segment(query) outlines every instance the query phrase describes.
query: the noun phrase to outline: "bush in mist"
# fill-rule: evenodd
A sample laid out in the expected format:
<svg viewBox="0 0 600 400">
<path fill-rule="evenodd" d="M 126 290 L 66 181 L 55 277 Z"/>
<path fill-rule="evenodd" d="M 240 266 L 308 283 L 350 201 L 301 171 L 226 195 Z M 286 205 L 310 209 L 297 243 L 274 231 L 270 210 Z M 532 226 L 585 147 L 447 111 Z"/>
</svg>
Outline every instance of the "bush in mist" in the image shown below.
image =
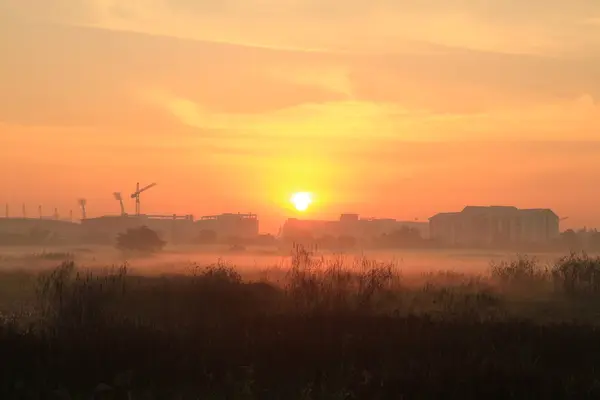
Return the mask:
<svg viewBox="0 0 600 400">
<path fill-rule="evenodd" d="M 569 296 L 586 296 L 591 295 L 600 296 L 600 257 L 591 257 L 586 253 L 572 253 L 569 255 L 561 258 L 554 266 L 552 270 L 552 276 L 556 284 Z"/>
<path fill-rule="evenodd" d="M 425 282 L 420 290 L 413 290 L 412 296 L 405 295 L 405 301 L 411 301 L 409 310 L 411 314 L 429 315 L 444 319 L 455 318 L 478 320 L 502 317 L 503 302 L 502 298 L 486 280 L 478 276 L 470 276 L 449 271 L 448 272 L 429 273 L 425 275 Z"/>
<path fill-rule="evenodd" d="M 579 233 L 571 229 L 567 229 L 566 231 L 562 232 L 560 236 L 562 243 L 567 250 L 571 251 L 580 251 L 584 246 L 583 239 Z"/>
<path fill-rule="evenodd" d="M 218 238 L 217 233 L 213 230 L 201 230 L 198 234 L 196 239 L 196 243 L 199 244 L 212 244 L 216 243 Z"/>
<path fill-rule="evenodd" d="M 248 282 L 243 282 L 240 275 L 233 267 L 221 262 L 206 267 L 194 266 L 189 276 L 144 277 L 131 275 L 127 265 L 109 268 L 103 271 L 79 270 L 73 262 L 66 262 L 54 270 L 39 276 L 37 292 L 38 310 L 43 329 L 58 330 L 62 332 L 80 333 L 101 330 L 116 326 L 131 325 L 143 326 L 169 330 L 178 329 L 202 330 L 220 322 L 255 315 L 262 315 L 276 309 L 281 301 L 280 290 L 268 284 Z"/>
<path fill-rule="evenodd" d="M 124 305 L 122 300 L 126 290 L 127 265 L 113 268 L 102 274 L 95 274 L 91 271 L 78 271 L 74 262 L 70 261 L 64 263 L 53 271 L 40 275 L 38 282 L 37 293 L 40 316 L 47 325 L 57 329 L 77 329 L 82 327 L 95 328 L 115 322 L 120 315 L 120 309 Z"/>
<path fill-rule="evenodd" d="M 568 255 L 560 258 L 552 264 L 546 265 L 541 264 L 537 259 L 525 256 L 520 256 L 514 260 L 491 264 L 491 279 L 509 288 L 536 289 L 553 286 L 555 291 L 570 298 L 585 297 L 592 295 L 600 296 L 600 257 L 592 257 L 584 252 L 573 252 Z"/>
<path fill-rule="evenodd" d="M 154 253 L 163 249 L 166 244 L 166 242 L 161 239 L 156 232 L 145 226 L 137 228 L 129 229 L 124 233 L 119 234 L 117 238 L 117 248 L 123 251 L 132 251 L 144 253 Z"/>
<path fill-rule="evenodd" d="M 393 264 L 380 263 L 363 258 L 348 264 L 341 258 L 331 261 L 316 257 L 300 246 L 293 254 L 291 267 L 282 286 L 278 286 L 265 282 L 244 282 L 234 267 L 221 261 L 209 266 L 193 265 L 188 276 L 143 277 L 130 275 L 127 266 L 109 268 L 104 271 L 78 270 L 73 262 L 66 262 L 56 269 L 40 276 L 38 287 L 39 309 L 45 323 L 57 329 L 76 330 L 94 330 L 113 324 L 132 323 L 167 328 L 176 326 L 203 329 L 217 322 L 267 314 L 338 315 L 385 313 L 395 308 L 400 292 L 400 272 Z"/>
<path fill-rule="evenodd" d="M 537 259 L 526 256 L 518 256 L 516 260 L 506 261 L 502 261 L 498 263 L 491 262 L 491 274 L 492 278 L 503 285 L 525 287 L 533 285 L 547 280 L 549 271 L 547 267 L 541 266 Z"/>
<path fill-rule="evenodd" d="M 317 257 L 303 246 L 296 246 L 292 254 L 291 265 L 286 278 L 285 292 L 291 307 L 294 311 L 304 313 L 361 313 L 378 311 L 380 306 L 387 299 L 392 298 L 400 288 L 400 272 L 394 264 L 382 263 L 364 258 L 357 258 L 350 265 L 346 264 L 347 259 L 342 257 L 327 261 L 324 257 Z"/>
</svg>

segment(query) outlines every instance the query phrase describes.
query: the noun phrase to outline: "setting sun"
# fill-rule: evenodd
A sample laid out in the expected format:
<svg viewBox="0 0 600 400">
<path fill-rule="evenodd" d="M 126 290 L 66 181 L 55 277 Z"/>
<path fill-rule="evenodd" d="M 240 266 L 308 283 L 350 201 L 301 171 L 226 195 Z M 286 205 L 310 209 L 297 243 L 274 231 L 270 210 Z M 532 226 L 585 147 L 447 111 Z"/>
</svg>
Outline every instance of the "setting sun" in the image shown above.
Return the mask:
<svg viewBox="0 0 600 400">
<path fill-rule="evenodd" d="M 293 194 L 290 200 L 291 202 L 298 211 L 306 211 L 312 202 L 312 197 L 311 193 L 305 192 L 300 192 Z"/>
</svg>

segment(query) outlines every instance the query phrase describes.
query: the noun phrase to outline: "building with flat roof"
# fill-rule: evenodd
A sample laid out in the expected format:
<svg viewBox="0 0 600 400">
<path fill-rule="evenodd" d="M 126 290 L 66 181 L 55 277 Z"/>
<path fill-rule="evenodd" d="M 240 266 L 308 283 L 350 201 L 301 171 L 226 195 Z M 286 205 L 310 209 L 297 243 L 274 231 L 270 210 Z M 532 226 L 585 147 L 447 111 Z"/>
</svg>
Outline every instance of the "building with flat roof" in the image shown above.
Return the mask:
<svg viewBox="0 0 600 400">
<path fill-rule="evenodd" d="M 224 213 L 224 214 L 204 216 L 195 222 L 195 228 L 198 233 L 203 232 L 210 232 L 214 233 L 216 239 L 232 238 L 247 239 L 254 239 L 258 237 L 259 233 L 259 224 L 258 215 L 251 213 Z"/>
<path fill-rule="evenodd" d="M 444 245 L 473 246 L 477 247 L 484 246 L 519 244 L 543 244 L 548 243 L 559 237 L 559 218 L 551 209 L 520 209 L 510 206 L 467 206 L 461 212 L 439 213 L 429 219 L 429 227 L 431 238 Z"/>
<path fill-rule="evenodd" d="M 423 222 L 409 221 L 399 221 L 394 219 L 360 218 L 358 214 L 342 214 L 338 220 L 305 220 L 293 218 L 288 219 L 284 224 L 281 231 L 281 235 L 283 239 L 297 239 L 310 237 L 316 239 L 326 237 L 351 237 L 361 240 L 378 238 L 386 234 L 390 234 L 405 228 L 412 228 L 417 229 L 423 238 L 428 238 L 428 224 Z"/>
<path fill-rule="evenodd" d="M 194 236 L 194 225 L 193 216 L 189 215 L 180 216 L 176 215 L 110 215 L 94 218 L 88 218 L 81 221 L 82 231 L 85 238 L 90 241 L 105 242 L 114 242 L 119 234 L 124 233 L 129 229 L 133 229 L 145 226 L 155 231 L 164 240 L 170 243 L 183 243 L 190 242 Z"/>
<path fill-rule="evenodd" d="M 80 224 L 65 220 L 49 218 L 0 218 L 0 244 L 28 244 L 53 243 L 71 243 L 76 242 L 80 239 L 81 233 L 81 228 Z"/>
</svg>

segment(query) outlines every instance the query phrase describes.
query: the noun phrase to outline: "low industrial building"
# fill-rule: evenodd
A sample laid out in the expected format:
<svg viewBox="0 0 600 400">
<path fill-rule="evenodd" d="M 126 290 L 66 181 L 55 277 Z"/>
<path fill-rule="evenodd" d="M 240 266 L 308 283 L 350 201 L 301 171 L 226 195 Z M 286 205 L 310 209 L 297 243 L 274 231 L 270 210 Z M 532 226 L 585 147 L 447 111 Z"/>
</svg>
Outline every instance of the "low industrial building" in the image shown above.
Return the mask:
<svg viewBox="0 0 600 400">
<path fill-rule="evenodd" d="M 119 215 L 117 216 L 103 216 L 95 218 L 88 218 L 81 221 L 82 233 L 86 240 L 94 242 L 109 243 L 113 243 L 120 234 L 128 230 L 145 226 L 155 231 L 164 240 L 170 243 L 186 243 L 191 242 L 195 234 L 193 216 L 189 215 L 180 216 L 176 215 Z"/>
<path fill-rule="evenodd" d="M 240 239 L 254 239 L 258 237 L 259 233 L 259 221 L 256 214 L 248 213 L 223 213 L 225 214 L 204 216 L 195 222 L 195 229 L 199 234 L 212 233 L 216 239 L 231 239 L 235 238 Z"/>
<path fill-rule="evenodd" d="M 0 244 L 28 244 L 51 243 L 70 243 L 78 240 L 81 232 L 79 224 L 64 220 L 47 218 L 0 218 Z"/>
<path fill-rule="evenodd" d="M 461 212 L 439 213 L 429 219 L 431 238 L 441 244 L 455 246 L 472 246 L 476 247 L 500 245 L 521 244 L 544 244 L 549 243 L 559 237 L 559 218 L 551 209 L 520 209 L 510 206 L 467 206 Z"/>
<path fill-rule="evenodd" d="M 377 238 L 383 235 L 391 234 L 406 228 L 412 228 L 418 230 L 421 237 L 426 239 L 429 235 L 428 228 L 428 224 L 423 222 L 409 221 L 400 221 L 393 219 L 360 218 L 358 214 L 342 214 L 339 220 L 304 220 L 293 218 L 288 219 L 284 224 L 281 231 L 281 238 L 291 240 L 309 237 L 316 239 L 326 237 L 352 237 L 358 240 L 368 240 Z"/>
<path fill-rule="evenodd" d="M 212 216 L 205 216 L 195 221 L 192 215 L 123 215 L 103 216 L 95 218 L 88 218 L 81 221 L 82 234 L 87 242 L 114 243 L 118 235 L 128 230 L 145 226 L 155 231 L 161 238 L 169 243 L 178 244 L 193 243 L 197 242 L 203 233 L 210 232 L 216 238 L 231 238 L 252 239 L 258 237 L 258 217 L 254 214 L 223 214 Z"/>
</svg>

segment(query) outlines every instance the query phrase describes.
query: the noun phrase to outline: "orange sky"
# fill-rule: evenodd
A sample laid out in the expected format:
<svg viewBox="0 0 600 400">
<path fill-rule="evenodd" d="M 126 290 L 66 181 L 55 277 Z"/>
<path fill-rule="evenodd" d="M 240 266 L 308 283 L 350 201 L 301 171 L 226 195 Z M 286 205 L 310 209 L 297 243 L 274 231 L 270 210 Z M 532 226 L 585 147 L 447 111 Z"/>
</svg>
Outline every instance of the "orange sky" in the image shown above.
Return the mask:
<svg viewBox="0 0 600 400">
<path fill-rule="evenodd" d="M 457 210 L 468 204 L 496 204 L 553 208 L 571 226 L 600 226 L 600 3 L 596 0 L 505 0 L 492 7 L 490 1 L 326 0 L 209 0 L 0 0 L 0 203 L 8 202 L 16 215 L 24 201 L 32 214 L 41 203 L 49 215 L 56 206 L 63 215 L 76 208 L 76 198 L 87 197 L 89 215 L 119 212 L 113 191 L 132 192 L 136 182 L 160 184 L 142 198 L 143 211 L 161 213 L 258 212 L 264 231 L 274 231 L 290 212 L 287 200 L 293 191 L 313 191 L 316 201 L 308 217 L 335 218 L 340 212 L 357 212 L 366 216 L 425 219 L 438 211 Z"/>
</svg>

